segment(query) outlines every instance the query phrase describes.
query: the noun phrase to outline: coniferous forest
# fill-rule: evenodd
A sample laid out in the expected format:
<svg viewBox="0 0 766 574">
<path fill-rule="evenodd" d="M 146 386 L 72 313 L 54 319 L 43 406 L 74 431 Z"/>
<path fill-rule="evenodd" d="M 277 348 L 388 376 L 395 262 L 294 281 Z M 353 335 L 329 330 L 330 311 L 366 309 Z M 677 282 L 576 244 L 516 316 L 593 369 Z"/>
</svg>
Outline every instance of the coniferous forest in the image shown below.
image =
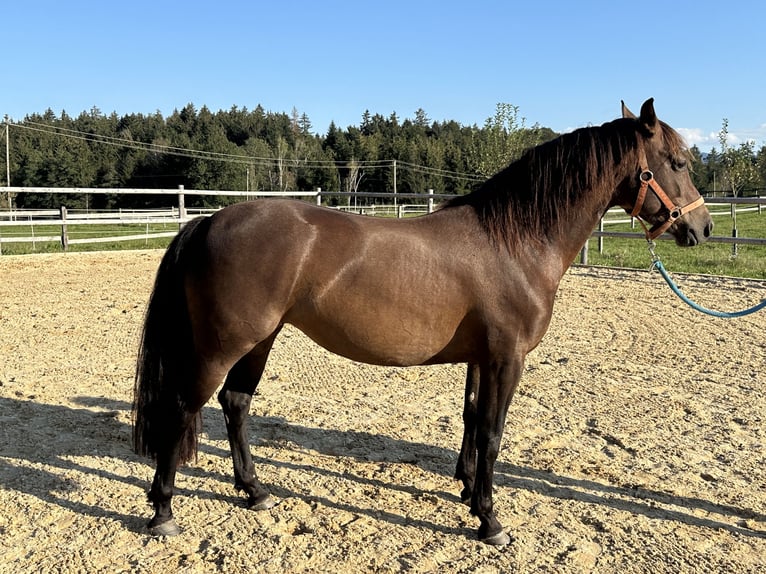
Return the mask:
<svg viewBox="0 0 766 574">
<path fill-rule="evenodd" d="M 521 155 L 524 150 L 559 135 L 540 125 L 527 126 L 516 105 L 500 103 L 482 126 L 465 126 L 453 121 L 432 121 L 421 108 L 409 119 L 364 112 L 358 125 L 341 128 L 332 123 L 323 135 L 317 135 L 305 113 L 272 113 L 259 106 L 252 110 L 236 107 L 215 112 L 189 104 L 165 118 L 162 114 L 105 115 L 96 107 L 73 118 L 63 111 L 59 116 L 48 110 L 5 125 L 0 143 L 8 148 L 9 163 L 6 171 L 5 154 L 0 154 L 1 180 L 9 170 L 11 187 L 68 187 L 177 189 L 259 191 L 354 191 L 360 193 L 426 193 L 431 188 L 437 193 L 464 193 Z M 756 151 L 751 143 L 727 148 L 725 119 L 720 149 L 703 155 L 696 147 L 690 150 L 696 157 L 693 178 L 700 191 L 731 191 L 746 194 L 766 187 L 766 146 Z M 98 195 L 89 197 L 91 209 L 122 207 L 158 207 L 168 199 L 153 195 L 140 196 Z M 13 200 L 15 208 L 59 207 L 65 201 L 54 194 L 19 193 Z M 65 202 L 71 209 L 85 207 L 86 196 L 67 195 Z M 188 198 L 189 205 L 205 205 L 205 195 Z M 0 207 L 7 207 L 7 198 L 2 197 Z M 221 197 L 215 197 L 215 205 L 221 205 Z"/>
</svg>

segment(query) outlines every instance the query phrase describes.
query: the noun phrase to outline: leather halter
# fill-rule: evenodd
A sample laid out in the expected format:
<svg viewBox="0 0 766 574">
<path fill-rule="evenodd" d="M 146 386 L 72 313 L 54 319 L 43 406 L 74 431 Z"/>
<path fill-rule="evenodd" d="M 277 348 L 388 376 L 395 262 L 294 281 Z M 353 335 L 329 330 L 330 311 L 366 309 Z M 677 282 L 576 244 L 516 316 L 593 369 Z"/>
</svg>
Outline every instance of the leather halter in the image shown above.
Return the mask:
<svg viewBox="0 0 766 574">
<path fill-rule="evenodd" d="M 654 177 L 653 172 L 648 169 L 645 162 L 642 162 L 641 171 L 639 176 L 640 182 L 640 186 L 635 204 L 630 214 L 632 217 L 636 217 L 642 225 L 645 231 L 648 240 L 652 241 L 661 235 L 677 220 L 685 214 L 703 205 L 704 203 L 704 198 L 700 196 L 695 200 L 688 204 L 682 207 L 676 205 L 669 197 Z M 668 211 L 667 219 L 662 223 L 650 228 L 646 224 L 643 219 L 639 215 L 644 203 L 648 188 L 654 193 Z"/>
</svg>

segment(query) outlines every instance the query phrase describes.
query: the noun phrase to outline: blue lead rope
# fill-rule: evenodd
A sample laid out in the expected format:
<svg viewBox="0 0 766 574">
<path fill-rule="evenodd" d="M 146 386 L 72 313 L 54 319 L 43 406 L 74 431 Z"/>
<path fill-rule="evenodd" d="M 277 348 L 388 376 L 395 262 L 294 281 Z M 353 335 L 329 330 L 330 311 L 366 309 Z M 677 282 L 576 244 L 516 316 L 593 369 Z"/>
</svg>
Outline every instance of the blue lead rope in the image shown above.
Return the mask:
<svg viewBox="0 0 766 574">
<path fill-rule="evenodd" d="M 651 242 L 649 249 L 653 257 L 653 263 L 649 270 L 657 269 L 673 291 L 677 296 L 691 307 L 696 310 L 709 315 L 722 318 L 735 318 L 745 316 L 766 308 L 766 298 L 758 304 L 750 308 L 739 311 L 731 312 L 725 312 L 708 309 L 696 303 L 688 298 L 680 289 L 670 276 L 659 258 L 654 252 Z"/>
</svg>

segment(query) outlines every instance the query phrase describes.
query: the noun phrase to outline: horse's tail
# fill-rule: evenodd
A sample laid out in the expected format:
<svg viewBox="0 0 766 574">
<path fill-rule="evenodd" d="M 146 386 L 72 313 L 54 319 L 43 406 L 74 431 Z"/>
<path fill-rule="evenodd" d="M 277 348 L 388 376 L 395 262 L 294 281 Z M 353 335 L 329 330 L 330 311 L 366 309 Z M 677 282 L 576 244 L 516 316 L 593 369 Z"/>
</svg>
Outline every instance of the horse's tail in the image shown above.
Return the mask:
<svg viewBox="0 0 766 574">
<path fill-rule="evenodd" d="M 137 360 L 132 411 L 134 448 L 136 453 L 154 458 L 177 440 L 180 428 L 187 427 L 182 436 L 178 465 L 195 457 L 197 450 L 197 437 L 201 424 L 200 413 L 190 413 L 186 410 L 182 385 L 188 383 L 190 358 L 193 351 L 193 338 L 185 291 L 184 278 L 201 254 L 200 247 L 209 227 L 209 218 L 199 217 L 187 223 L 171 242 L 160 264 L 146 312 Z"/>
</svg>

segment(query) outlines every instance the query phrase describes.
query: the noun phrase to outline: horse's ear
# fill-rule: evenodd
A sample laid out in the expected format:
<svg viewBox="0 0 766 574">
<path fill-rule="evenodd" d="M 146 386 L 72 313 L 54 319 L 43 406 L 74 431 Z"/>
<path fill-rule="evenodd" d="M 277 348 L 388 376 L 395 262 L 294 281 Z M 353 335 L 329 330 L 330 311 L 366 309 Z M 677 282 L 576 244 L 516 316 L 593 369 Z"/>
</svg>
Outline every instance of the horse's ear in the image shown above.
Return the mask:
<svg viewBox="0 0 766 574">
<path fill-rule="evenodd" d="M 650 98 L 645 101 L 641 108 L 639 119 L 642 125 L 650 134 L 654 134 L 658 125 L 658 120 L 654 109 L 653 98 Z"/>
<path fill-rule="evenodd" d="M 622 118 L 636 119 L 636 116 L 629 109 L 626 105 L 622 99 L 621 102 Z"/>
</svg>

